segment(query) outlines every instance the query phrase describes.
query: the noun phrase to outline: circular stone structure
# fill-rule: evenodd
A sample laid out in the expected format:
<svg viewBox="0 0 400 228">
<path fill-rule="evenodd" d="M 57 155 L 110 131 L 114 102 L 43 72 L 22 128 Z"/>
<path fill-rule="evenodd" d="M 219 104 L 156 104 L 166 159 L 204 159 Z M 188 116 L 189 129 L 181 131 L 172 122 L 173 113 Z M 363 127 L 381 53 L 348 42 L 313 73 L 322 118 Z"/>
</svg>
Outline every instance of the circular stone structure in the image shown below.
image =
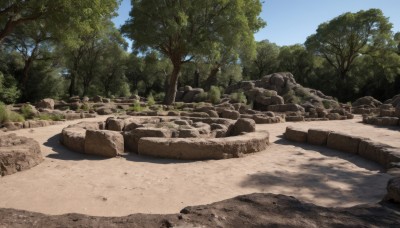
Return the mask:
<svg viewBox="0 0 400 228">
<path fill-rule="evenodd" d="M 63 129 L 61 141 L 63 145 L 72 150 L 80 153 L 93 154 L 108 157 L 114 157 L 126 151 L 144 155 L 166 158 L 190 160 L 223 159 L 240 157 L 246 154 L 261 151 L 267 148 L 269 144 L 269 133 L 266 131 L 255 131 L 255 120 L 245 118 L 234 120 L 221 118 L 169 117 L 110 117 L 104 122 L 83 122 L 69 126 Z"/>
<path fill-rule="evenodd" d="M 43 159 L 41 152 L 39 143 L 33 139 L 19 136 L 15 134 L 0 134 L 0 176 L 10 175 L 17 172 L 29 169 L 41 163 Z"/>
</svg>

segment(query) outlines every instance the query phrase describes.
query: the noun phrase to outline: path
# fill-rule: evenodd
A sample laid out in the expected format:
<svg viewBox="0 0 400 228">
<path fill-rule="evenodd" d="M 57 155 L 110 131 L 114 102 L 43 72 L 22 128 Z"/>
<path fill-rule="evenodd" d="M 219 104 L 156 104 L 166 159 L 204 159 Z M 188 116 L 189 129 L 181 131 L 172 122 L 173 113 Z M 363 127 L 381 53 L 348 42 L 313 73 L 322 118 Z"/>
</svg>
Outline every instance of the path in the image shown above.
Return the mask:
<svg viewBox="0 0 400 228">
<path fill-rule="evenodd" d="M 41 145 L 45 160 L 42 164 L 29 170 L 0 178 L 0 207 L 21 209 L 49 214 L 78 213 L 105 216 L 120 216 L 136 213 L 178 213 L 184 206 L 206 204 L 239 195 L 260 192 L 290 195 L 302 200 L 324 206 L 352 206 L 357 204 L 377 202 L 384 196 L 386 183 L 391 176 L 381 172 L 380 166 L 356 156 L 342 153 L 323 148 L 297 144 L 291 145 L 278 137 L 283 133 L 287 124 L 306 128 L 313 127 L 349 132 L 400 147 L 399 131 L 359 124 L 357 120 L 303 123 L 289 123 L 269 125 L 258 125 L 257 129 L 265 129 L 270 131 L 272 145 L 265 151 L 242 158 L 225 160 L 188 162 L 183 161 L 159 159 L 129 155 L 119 158 L 105 159 L 71 152 L 60 145 L 58 135 L 63 127 L 81 120 L 48 127 L 15 131 L 16 134 L 35 138 Z M 98 121 L 105 120 L 105 116 L 84 121 Z"/>
</svg>

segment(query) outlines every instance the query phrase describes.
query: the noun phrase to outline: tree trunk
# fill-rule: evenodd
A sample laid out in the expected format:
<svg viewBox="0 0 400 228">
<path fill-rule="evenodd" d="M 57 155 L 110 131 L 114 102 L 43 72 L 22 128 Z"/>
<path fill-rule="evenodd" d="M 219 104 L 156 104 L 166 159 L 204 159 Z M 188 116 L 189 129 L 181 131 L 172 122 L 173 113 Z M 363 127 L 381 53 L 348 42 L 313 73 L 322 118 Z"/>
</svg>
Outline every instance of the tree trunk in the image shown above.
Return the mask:
<svg viewBox="0 0 400 228">
<path fill-rule="evenodd" d="M 197 88 L 200 86 L 199 83 L 200 77 L 200 73 L 198 69 L 196 69 L 194 73 L 194 81 L 193 85 L 196 89 Z"/>
<path fill-rule="evenodd" d="M 177 84 L 180 72 L 181 66 L 181 62 L 177 63 L 175 63 L 173 67 L 173 70 L 169 79 L 168 91 L 165 97 L 164 102 L 166 105 L 170 105 L 174 103 L 175 101 L 176 94 L 177 90 Z"/>
<path fill-rule="evenodd" d="M 25 64 L 23 70 L 23 77 L 21 82 L 23 90 L 25 90 L 29 77 L 29 71 L 32 64 L 33 60 L 32 58 L 28 58 L 25 62 Z"/>
<path fill-rule="evenodd" d="M 216 85 L 217 81 L 217 74 L 219 71 L 220 65 L 215 65 L 211 70 L 208 77 L 205 82 L 204 88 L 207 92 L 209 90 L 212 85 Z"/>
</svg>

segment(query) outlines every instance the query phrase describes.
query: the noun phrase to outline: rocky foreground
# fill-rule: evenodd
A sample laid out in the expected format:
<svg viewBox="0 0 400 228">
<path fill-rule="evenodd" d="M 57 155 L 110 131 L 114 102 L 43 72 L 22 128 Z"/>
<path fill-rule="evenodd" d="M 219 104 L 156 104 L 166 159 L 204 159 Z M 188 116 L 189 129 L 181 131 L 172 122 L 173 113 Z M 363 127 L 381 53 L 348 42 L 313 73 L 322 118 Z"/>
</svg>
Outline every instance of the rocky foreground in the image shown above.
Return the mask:
<svg viewBox="0 0 400 228">
<path fill-rule="evenodd" d="M 121 217 L 101 217 L 89 216 L 78 214 L 69 214 L 53 216 L 30 212 L 12 209 L 0 209 L 0 227 L 197 227 L 201 226 L 208 227 L 262 227 L 266 226 L 277 227 L 400 227 L 400 206 L 387 202 L 371 205 L 364 205 L 348 208 L 327 208 L 305 203 L 289 196 L 259 193 L 240 196 L 208 205 L 200 206 L 187 207 L 182 210 L 180 214 L 159 215 L 143 214 L 137 214 Z"/>
</svg>

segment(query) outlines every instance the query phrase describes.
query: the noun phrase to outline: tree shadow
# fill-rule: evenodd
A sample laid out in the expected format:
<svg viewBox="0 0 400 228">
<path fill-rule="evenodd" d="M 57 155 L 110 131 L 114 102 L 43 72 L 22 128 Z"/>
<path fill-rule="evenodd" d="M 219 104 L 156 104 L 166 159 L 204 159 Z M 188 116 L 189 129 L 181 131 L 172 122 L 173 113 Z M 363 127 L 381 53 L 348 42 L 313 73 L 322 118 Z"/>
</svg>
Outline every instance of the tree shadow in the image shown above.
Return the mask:
<svg viewBox="0 0 400 228">
<path fill-rule="evenodd" d="M 48 139 L 44 144 L 47 147 L 51 148 L 54 153 L 47 155 L 48 158 L 60 160 L 70 160 L 74 161 L 87 160 L 100 161 L 110 159 L 110 158 L 87 154 L 78 153 L 71 150 L 62 145 L 60 141 L 61 133 L 56 135 L 55 135 Z M 187 160 L 167 159 L 159 158 L 147 156 L 139 155 L 138 154 L 125 152 L 125 153 L 119 156 L 120 157 L 125 159 L 128 161 L 144 163 L 167 164 L 189 163 L 196 162 L 194 161 Z"/>
<path fill-rule="evenodd" d="M 328 157 L 314 158 L 309 158 L 309 162 L 305 164 L 299 164 L 299 171 L 294 172 L 284 168 L 267 172 L 251 174 L 238 185 L 244 188 L 254 188 L 264 192 L 275 191 L 279 188 L 280 194 L 299 196 L 295 194 L 303 194 L 316 200 L 323 201 L 331 206 L 337 206 L 344 202 L 361 202 L 368 203 L 377 202 L 381 200 L 386 192 L 385 188 L 388 180 L 390 179 L 390 175 L 384 174 L 382 167 L 355 155 L 337 151 L 322 147 L 298 143 L 294 143 L 281 139 L 274 143 L 282 145 L 290 145 L 302 148 L 307 151 L 294 153 L 297 156 L 303 156 L 305 153 L 316 152 Z M 347 164 L 347 161 L 355 165 L 366 170 L 366 171 L 360 171 L 355 172 L 350 169 L 341 167 Z M 330 157 L 335 157 L 346 160 L 335 165 L 325 162 Z M 369 171 L 378 171 L 375 173 L 367 172 Z"/>
</svg>

